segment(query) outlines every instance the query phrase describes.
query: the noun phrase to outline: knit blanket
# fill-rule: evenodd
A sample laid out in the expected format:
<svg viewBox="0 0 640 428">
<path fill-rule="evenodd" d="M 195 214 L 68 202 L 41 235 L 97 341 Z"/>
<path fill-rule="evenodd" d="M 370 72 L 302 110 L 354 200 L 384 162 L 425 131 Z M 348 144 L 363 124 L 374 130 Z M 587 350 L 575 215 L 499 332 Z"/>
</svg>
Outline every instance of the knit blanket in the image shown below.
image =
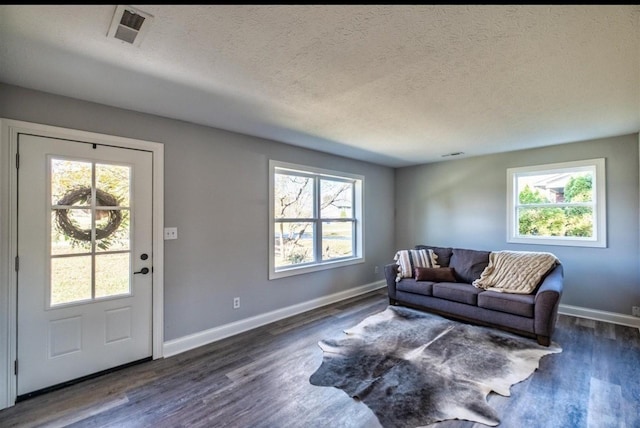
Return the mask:
<svg viewBox="0 0 640 428">
<path fill-rule="evenodd" d="M 479 278 L 472 283 L 475 287 L 492 291 L 522 294 L 529 294 L 533 292 L 543 278 L 555 265 L 558 261 L 554 254 L 541 252 L 506 251 L 490 252 L 488 265 L 484 270 Z"/>
</svg>

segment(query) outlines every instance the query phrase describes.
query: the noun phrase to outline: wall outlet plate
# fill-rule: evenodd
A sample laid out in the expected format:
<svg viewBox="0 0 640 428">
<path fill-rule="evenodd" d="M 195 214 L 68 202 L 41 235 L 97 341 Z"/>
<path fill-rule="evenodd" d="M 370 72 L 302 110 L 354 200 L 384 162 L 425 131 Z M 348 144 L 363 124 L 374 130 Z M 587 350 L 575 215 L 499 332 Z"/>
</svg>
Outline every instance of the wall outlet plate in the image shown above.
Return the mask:
<svg viewBox="0 0 640 428">
<path fill-rule="evenodd" d="M 233 300 L 233 309 L 238 309 L 240 306 L 240 297 L 235 297 Z"/>
<path fill-rule="evenodd" d="M 632 316 L 639 317 L 640 317 L 640 306 L 633 306 L 632 309 Z"/>
<path fill-rule="evenodd" d="M 165 227 L 164 230 L 164 240 L 172 240 L 177 239 L 177 227 Z"/>
</svg>

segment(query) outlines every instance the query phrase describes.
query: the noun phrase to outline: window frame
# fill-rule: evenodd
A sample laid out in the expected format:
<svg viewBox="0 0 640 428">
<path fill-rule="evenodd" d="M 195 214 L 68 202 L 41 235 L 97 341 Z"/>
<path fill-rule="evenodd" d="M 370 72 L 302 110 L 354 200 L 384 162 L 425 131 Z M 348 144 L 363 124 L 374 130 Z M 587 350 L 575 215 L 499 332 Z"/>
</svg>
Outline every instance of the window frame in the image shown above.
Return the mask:
<svg viewBox="0 0 640 428">
<path fill-rule="evenodd" d="M 269 160 L 269 235 L 268 239 L 269 251 L 269 280 L 281 278 L 361 263 L 365 263 L 364 250 L 364 176 L 360 175 L 314 167 L 273 160 Z M 314 178 L 314 213 L 312 218 L 286 219 L 275 218 L 275 174 L 282 172 Z M 275 264 L 276 260 L 274 240 L 275 236 L 276 223 L 284 221 L 311 222 L 314 228 L 315 256 L 314 261 L 296 265 L 276 268 Z M 323 179 L 329 179 L 333 181 L 347 181 L 353 183 L 352 196 L 352 217 L 347 219 L 334 218 L 326 219 L 321 216 L 319 205 L 321 195 L 319 182 Z M 322 261 L 322 252 L 316 250 L 321 248 L 322 236 L 322 223 L 329 221 L 353 222 L 352 240 L 353 256 Z"/>
<path fill-rule="evenodd" d="M 507 168 L 507 242 L 514 243 L 563 246 L 594 247 L 607 248 L 606 211 L 606 174 L 604 158 L 593 159 L 511 168 Z M 517 185 L 517 179 L 524 176 L 586 171 L 593 170 L 593 201 L 589 204 L 593 209 L 593 237 L 588 238 L 582 237 L 552 236 L 523 236 L 518 234 L 518 210 L 520 206 Z M 552 203 L 547 206 L 567 206 L 567 203 Z"/>
</svg>

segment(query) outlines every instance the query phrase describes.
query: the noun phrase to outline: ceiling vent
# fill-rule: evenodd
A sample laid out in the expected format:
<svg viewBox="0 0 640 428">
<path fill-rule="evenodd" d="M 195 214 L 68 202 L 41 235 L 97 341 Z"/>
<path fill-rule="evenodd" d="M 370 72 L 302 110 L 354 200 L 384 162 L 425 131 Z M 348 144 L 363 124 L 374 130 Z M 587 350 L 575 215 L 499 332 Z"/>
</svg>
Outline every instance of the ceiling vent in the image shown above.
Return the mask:
<svg viewBox="0 0 640 428">
<path fill-rule="evenodd" d="M 459 156 L 464 154 L 464 152 L 452 152 L 454 153 L 450 153 L 442 155 L 440 156 L 444 157 L 452 157 Z"/>
<path fill-rule="evenodd" d="M 114 38 L 127 43 L 139 46 L 153 19 L 153 16 L 132 7 L 119 5 L 116 8 L 107 37 Z"/>
</svg>

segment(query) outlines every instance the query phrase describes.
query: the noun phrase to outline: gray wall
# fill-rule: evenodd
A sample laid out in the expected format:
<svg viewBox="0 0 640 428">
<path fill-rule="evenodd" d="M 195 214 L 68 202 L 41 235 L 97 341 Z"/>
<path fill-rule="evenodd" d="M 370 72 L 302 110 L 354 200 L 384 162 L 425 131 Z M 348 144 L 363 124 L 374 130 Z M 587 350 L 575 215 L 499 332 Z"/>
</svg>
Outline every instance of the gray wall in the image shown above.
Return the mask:
<svg viewBox="0 0 640 428">
<path fill-rule="evenodd" d="M 374 276 L 374 266 L 382 266 L 393 257 L 393 197 L 394 169 L 295 147 L 276 142 L 189 123 L 67 98 L 8 85 L 0 84 L 0 117 L 164 143 L 165 151 L 165 226 L 178 227 L 178 240 L 165 242 L 165 340 L 170 340 L 235 321 L 311 300 L 383 279 L 382 269 Z M 271 159 L 365 175 L 365 263 L 276 280 L 268 281 L 268 163 Z M 232 310 L 232 298 L 241 297 L 241 309 Z"/>
<path fill-rule="evenodd" d="M 631 305 L 640 305 L 639 190 L 638 134 L 622 136 L 553 146 L 396 169 L 396 249 L 409 248 L 419 244 L 490 250 L 548 251 L 554 253 L 563 263 L 565 270 L 565 290 L 561 303 L 593 309 L 631 315 Z M 608 248 L 590 248 L 517 244 L 507 244 L 506 239 L 506 168 L 597 158 L 606 158 L 607 225 Z"/>
<path fill-rule="evenodd" d="M 420 243 L 482 249 L 542 250 L 554 252 L 564 262 L 566 278 L 563 304 L 628 314 L 632 305 L 640 305 L 638 134 L 396 169 L 392 169 L 235 133 L 0 84 L 0 117 L 160 142 L 165 144 L 165 225 L 179 228 L 179 240 L 165 242 L 165 341 L 238 320 L 310 300 L 382 279 L 382 274 L 373 275 L 373 266 L 387 264 L 396 250 Z M 268 282 L 268 229 L 267 196 L 268 162 L 269 158 L 365 175 L 366 226 L 366 263 Z M 608 247 L 603 249 L 515 244 L 506 244 L 506 168 L 605 157 L 607 162 Z M 241 296 L 241 310 L 230 309 L 233 296 Z"/>
</svg>

